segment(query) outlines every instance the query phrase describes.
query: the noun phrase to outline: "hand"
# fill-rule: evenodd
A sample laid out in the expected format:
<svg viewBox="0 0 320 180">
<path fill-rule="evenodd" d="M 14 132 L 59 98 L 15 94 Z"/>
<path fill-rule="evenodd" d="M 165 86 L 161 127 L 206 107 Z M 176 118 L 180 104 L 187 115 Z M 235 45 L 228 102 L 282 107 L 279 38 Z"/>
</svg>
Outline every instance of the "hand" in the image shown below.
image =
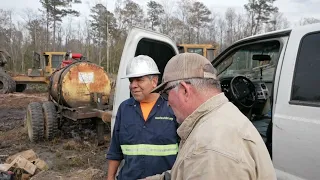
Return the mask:
<svg viewBox="0 0 320 180">
<path fill-rule="evenodd" d="M 106 180 L 115 180 L 115 177 L 109 176 L 108 176 Z"/>
</svg>

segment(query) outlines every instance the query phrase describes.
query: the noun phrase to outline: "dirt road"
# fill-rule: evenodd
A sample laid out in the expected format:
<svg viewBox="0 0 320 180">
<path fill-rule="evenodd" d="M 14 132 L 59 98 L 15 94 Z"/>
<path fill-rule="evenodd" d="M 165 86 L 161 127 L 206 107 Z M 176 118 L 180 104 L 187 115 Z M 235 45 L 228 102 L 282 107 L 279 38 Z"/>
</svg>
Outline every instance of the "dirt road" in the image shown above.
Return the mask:
<svg viewBox="0 0 320 180">
<path fill-rule="evenodd" d="M 29 141 L 27 131 L 24 125 L 24 120 L 27 105 L 31 102 L 37 102 L 46 101 L 47 93 L 15 93 L 11 94 L 0 94 L 0 164 L 4 163 L 7 155 L 11 155 L 25 150 L 32 149 L 36 152 L 36 154 L 48 164 L 50 170 L 37 175 L 32 179 L 106 179 L 107 164 L 105 156 L 109 143 L 110 137 L 110 130 L 108 127 L 105 132 L 105 144 L 100 146 L 96 145 L 95 137 L 96 135 L 94 127 L 91 122 L 84 124 L 80 124 L 73 122 L 69 122 L 65 124 L 60 132 L 60 136 L 52 141 L 42 142 L 34 144 Z"/>
</svg>

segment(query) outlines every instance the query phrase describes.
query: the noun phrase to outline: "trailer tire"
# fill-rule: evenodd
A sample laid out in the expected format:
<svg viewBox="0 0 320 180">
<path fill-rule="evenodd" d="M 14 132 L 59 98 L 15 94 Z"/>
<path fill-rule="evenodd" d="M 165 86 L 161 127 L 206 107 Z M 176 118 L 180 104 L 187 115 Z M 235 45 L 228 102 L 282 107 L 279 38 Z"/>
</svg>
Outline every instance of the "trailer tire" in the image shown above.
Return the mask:
<svg viewBox="0 0 320 180">
<path fill-rule="evenodd" d="M 104 136 L 105 123 L 101 120 L 103 119 L 98 118 L 94 118 L 95 123 L 96 127 L 97 135 L 97 144 L 99 145 L 103 145 L 105 143 Z"/>
<path fill-rule="evenodd" d="M 47 101 L 49 102 L 44 102 L 42 106 L 44 115 L 44 136 L 46 140 L 51 140 L 55 138 L 57 134 L 58 128 L 58 124 L 57 113 L 56 108 L 53 102 Z"/>
<path fill-rule="evenodd" d="M 42 107 L 41 103 L 37 102 L 32 102 L 28 105 L 27 110 L 26 122 L 27 126 L 28 134 L 30 141 L 35 143 L 38 142 L 42 141 L 44 136 L 44 118 L 43 114 Z"/>
<path fill-rule="evenodd" d="M 26 89 L 27 85 L 28 84 L 16 84 L 16 92 L 22 92 Z"/>
<path fill-rule="evenodd" d="M 7 74 L 3 71 L 0 71 L 0 94 L 2 94 L 11 93 L 16 91 L 16 82 Z"/>
</svg>

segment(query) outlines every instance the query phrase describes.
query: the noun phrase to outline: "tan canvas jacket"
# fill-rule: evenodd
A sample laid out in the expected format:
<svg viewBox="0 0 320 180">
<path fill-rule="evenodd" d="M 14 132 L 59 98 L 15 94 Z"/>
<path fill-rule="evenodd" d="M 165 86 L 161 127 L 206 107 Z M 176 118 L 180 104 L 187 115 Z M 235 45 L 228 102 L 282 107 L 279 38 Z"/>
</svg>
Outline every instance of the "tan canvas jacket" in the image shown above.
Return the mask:
<svg viewBox="0 0 320 180">
<path fill-rule="evenodd" d="M 177 131 L 181 138 L 181 142 L 179 148 L 178 156 L 174 165 L 171 171 L 171 180 L 225 180 L 272 180 L 276 179 L 275 171 L 270 157 L 266 147 L 259 133 L 250 121 L 227 99 L 223 93 L 213 97 L 202 105 L 183 122 Z M 163 179 L 164 174 L 155 176 L 147 179 Z"/>
</svg>

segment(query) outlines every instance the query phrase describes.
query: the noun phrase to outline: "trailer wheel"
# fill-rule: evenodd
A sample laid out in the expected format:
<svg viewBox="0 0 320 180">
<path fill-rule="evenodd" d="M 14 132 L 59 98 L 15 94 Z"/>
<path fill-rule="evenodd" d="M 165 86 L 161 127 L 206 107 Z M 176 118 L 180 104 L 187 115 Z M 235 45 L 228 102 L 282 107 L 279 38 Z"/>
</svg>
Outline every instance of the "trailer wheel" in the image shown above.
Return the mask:
<svg viewBox="0 0 320 180">
<path fill-rule="evenodd" d="M 27 110 L 26 123 L 27 125 L 28 135 L 31 142 L 38 142 L 42 140 L 43 140 L 44 132 L 44 118 L 41 103 L 37 102 L 33 102 L 28 105 Z"/>
<path fill-rule="evenodd" d="M 58 123 L 57 114 L 55 106 L 53 102 L 47 101 L 49 102 L 44 102 L 42 106 L 44 115 L 44 135 L 47 140 L 51 140 L 55 137 L 56 137 L 57 132 L 58 128 Z"/>
<path fill-rule="evenodd" d="M 16 84 L 15 82 L 9 75 L 2 71 L 0 71 L 0 94 L 3 94 L 15 92 L 16 88 Z"/>
<path fill-rule="evenodd" d="M 97 144 L 99 145 L 103 145 L 105 143 L 104 136 L 105 123 L 101 120 L 103 119 L 98 118 L 94 118 L 94 122 L 96 127 L 97 137 Z"/>
<path fill-rule="evenodd" d="M 16 84 L 16 92 L 22 92 L 26 89 L 27 85 L 25 84 Z"/>
</svg>

